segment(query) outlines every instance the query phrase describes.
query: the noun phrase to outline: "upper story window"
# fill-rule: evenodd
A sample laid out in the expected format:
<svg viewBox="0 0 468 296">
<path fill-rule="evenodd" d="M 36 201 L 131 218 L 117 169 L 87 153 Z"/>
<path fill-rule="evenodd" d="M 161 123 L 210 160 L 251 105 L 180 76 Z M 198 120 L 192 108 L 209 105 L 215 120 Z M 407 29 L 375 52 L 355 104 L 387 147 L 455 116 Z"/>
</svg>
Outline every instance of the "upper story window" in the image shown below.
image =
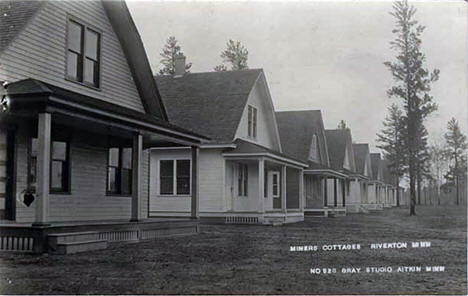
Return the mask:
<svg viewBox="0 0 468 296">
<path fill-rule="evenodd" d="M 93 87 L 99 88 L 100 84 L 100 45 L 101 35 L 98 31 L 91 28 L 86 25 L 70 19 L 68 23 L 67 57 L 67 78 Z"/>
<path fill-rule="evenodd" d="M 319 161 L 319 154 L 318 143 L 316 134 L 314 134 L 312 138 L 312 143 L 311 143 L 309 159 L 313 161 Z"/>
<path fill-rule="evenodd" d="M 250 105 L 248 107 L 248 136 L 255 139 L 257 136 L 257 108 L 254 107 Z"/>
</svg>

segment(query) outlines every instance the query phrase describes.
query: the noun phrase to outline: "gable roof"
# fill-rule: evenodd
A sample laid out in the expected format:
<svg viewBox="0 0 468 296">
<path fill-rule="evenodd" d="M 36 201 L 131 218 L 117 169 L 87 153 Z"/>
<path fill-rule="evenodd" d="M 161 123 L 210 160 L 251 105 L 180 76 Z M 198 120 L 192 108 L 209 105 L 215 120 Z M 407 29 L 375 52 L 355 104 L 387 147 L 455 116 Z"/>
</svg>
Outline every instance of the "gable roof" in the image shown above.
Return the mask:
<svg viewBox="0 0 468 296">
<path fill-rule="evenodd" d="M 248 70 L 196 73 L 187 73 L 181 77 L 167 76 L 156 76 L 155 79 L 160 91 L 162 99 L 167 111 L 169 122 L 200 134 L 207 136 L 217 143 L 232 143 L 250 93 L 256 82 L 263 73 L 262 69 L 250 69 Z"/>
<path fill-rule="evenodd" d="M 153 78 L 152 73 L 142 41 L 124 0 L 102 0 L 102 4 L 113 29 L 118 37 L 138 91 L 140 97 L 145 110 L 150 115 L 162 120 L 167 120 L 167 115 L 163 105 L 155 82 Z M 17 36 L 47 0 L 41 1 L 18 0 L 12 1 L 6 1 L 0 0 L 0 54 L 4 51 L 15 37 Z"/>
<path fill-rule="evenodd" d="M 22 1 L 16 0 L 12 1 L 4 0 L 0 2 L 0 54 L 4 51 L 15 37 L 19 34 L 29 21 L 36 13 L 45 1 Z"/>
<path fill-rule="evenodd" d="M 276 116 L 283 152 L 295 158 L 308 162 L 313 136 L 315 133 L 318 143 L 320 160 L 319 164 L 326 167 L 328 166 L 328 155 L 323 124 L 322 115 L 320 110 L 306 110 L 302 111 L 286 111 L 276 112 Z"/>
<path fill-rule="evenodd" d="M 365 165 L 367 157 L 369 154 L 369 145 L 367 144 L 353 144 L 354 158 L 355 158 L 356 172 L 363 175 L 365 174 Z"/>
<path fill-rule="evenodd" d="M 325 130 L 325 134 L 327 143 L 330 165 L 333 169 L 338 170 L 344 170 L 343 166 L 345 158 L 346 152 L 346 148 L 349 144 L 351 151 L 348 151 L 351 155 L 349 155 L 350 166 L 353 170 L 355 169 L 354 160 L 354 155 L 352 155 L 352 143 L 351 133 L 349 129 L 335 129 L 331 130 Z"/>
<path fill-rule="evenodd" d="M 372 175 L 372 179 L 377 180 L 381 181 L 377 178 L 379 177 L 379 172 L 381 169 L 381 158 L 380 153 L 372 153 L 370 154 L 371 158 Z"/>
</svg>

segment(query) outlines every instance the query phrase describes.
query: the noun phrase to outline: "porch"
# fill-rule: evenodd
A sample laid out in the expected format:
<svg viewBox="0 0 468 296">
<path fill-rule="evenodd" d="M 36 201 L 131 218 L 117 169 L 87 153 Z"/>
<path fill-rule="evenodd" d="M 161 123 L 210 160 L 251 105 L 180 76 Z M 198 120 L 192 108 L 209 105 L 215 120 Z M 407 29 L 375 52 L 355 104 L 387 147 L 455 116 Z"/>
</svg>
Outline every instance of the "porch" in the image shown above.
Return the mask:
<svg viewBox="0 0 468 296">
<path fill-rule="evenodd" d="M 225 210 L 222 215 L 227 223 L 258 223 L 275 225 L 303 221 L 304 217 L 303 170 L 302 163 L 272 154 L 248 155 L 250 154 L 223 153 L 225 161 L 225 173 L 226 201 Z"/>
<path fill-rule="evenodd" d="M 346 215 L 347 196 L 349 198 L 350 190 L 349 183 L 346 175 L 327 168 L 319 168 L 317 167 L 304 170 L 304 175 L 305 205 L 304 214 L 311 216 L 321 216 L 325 217 L 339 215 Z"/>
</svg>

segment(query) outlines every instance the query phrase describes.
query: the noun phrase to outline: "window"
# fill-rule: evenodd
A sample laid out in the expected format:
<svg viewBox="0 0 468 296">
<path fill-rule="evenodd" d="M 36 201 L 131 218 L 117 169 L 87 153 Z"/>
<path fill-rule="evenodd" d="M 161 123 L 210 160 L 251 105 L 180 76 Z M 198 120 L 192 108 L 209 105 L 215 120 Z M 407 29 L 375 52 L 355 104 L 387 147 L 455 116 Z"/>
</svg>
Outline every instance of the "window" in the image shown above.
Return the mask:
<svg viewBox="0 0 468 296">
<path fill-rule="evenodd" d="M 272 195 L 274 198 L 278 198 L 280 196 L 279 191 L 279 174 L 277 173 L 273 173 L 272 176 Z"/>
<path fill-rule="evenodd" d="M 131 195 L 132 191 L 132 148 L 110 148 L 108 151 L 108 168 L 107 193 L 112 194 Z"/>
<path fill-rule="evenodd" d="M 190 186 L 191 184 L 191 161 L 186 159 L 182 159 L 180 160 L 160 160 L 159 165 L 160 191 L 160 195 L 191 195 L 191 190 Z"/>
<path fill-rule="evenodd" d="M 248 165 L 246 164 L 239 163 L 238 166 L 238 196 L 248 196 Z"/>
<path fill-rule="evenodd" d="M 309 159 L 313 161 L 318 161 L 319 159 L 318 146 L 317 137 L 315 133 L 312 138 L 312 141 L 310 151 Z"/>
<path fill-rule="evenodd" d="M 50 191 L 54 193 L 69 192 L 69 145 L 67 142 L 57 141 L 53 141 L 51 148 L 50 171 Z M 29 161 L 28 186 L 31 191 L 35 192 L 37 184 L 37 166 L 38 142 L 36 138 L 32 138 L 30 145 Z"/>
<path fill-rule="evenodd" d="M 248 136 L 255 139 L 257 136 L 257 109 L 254 107 L 249 105 L 248 108 Z"/>
<path fill-rule="evenodd" d="M 68 25 L 68 39 L 67 62 L 67 78 L 78 82 L 98 88 L 100 83 L 100 44 L 101 34 L 85 25 L 70 19 Z"/>
</svg>

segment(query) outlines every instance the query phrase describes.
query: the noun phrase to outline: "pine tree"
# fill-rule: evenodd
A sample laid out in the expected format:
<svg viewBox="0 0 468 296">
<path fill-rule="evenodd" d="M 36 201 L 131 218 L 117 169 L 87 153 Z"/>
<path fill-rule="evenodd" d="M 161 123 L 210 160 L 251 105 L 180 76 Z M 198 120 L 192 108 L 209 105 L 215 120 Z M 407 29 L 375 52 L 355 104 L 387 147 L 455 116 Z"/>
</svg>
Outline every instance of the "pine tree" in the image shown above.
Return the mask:
<svg viewBox="0 0 468 296">
<path fill-rule="evenodd" d="M 384 158 L 389 161 L 389 167 L 390 173 L 394 176 L 395 186 L 398 189 L 400 181 L 406 170 L 406 159 L 404 138 L 405 130 L 402 112 L 396 104 L 392 104 L 388 109 L 389 114 L 388 114 L 383 123 L 383 128 L 380 133 L 377 134 L 377 142 L 380 144 L 376 147 L 381 148 Z M 400 206 L 400 191 L 397 190 L 397 206 Z"/>
<path fill-rule="evenodd" d="M 407 0 L 398 1 L 393 4 L 393 12 L 389 13 L 396 19 L 395 29 L 392 32 L 396 34 L 396 38 L 390 42 L 391 48 L 397 51 L 396 59 L 392 62 L 385 62 L 384 64 L 392 73 L 394 84 L 387 92 L 388 96 L 400 99 L 404 108 L 403 120 L 405 127 L 405 149 L 407 157 L 410 191 L 410 215 L 415 215 L 416 194 L 415 190 L 418 171 L 417 157 L 418 153 L 418 146 L 420 139 L 418 139 L 420 127 L 428 115 L 437 109 L 437 107 L 430 93 L 432 83 L 438 80 L 439 74 L 439 70 L 436 69 L 431 72 L 425 67 L 425 56 L 421 50 L 421 35 L 426 27 L 417 24 L 419 23 L 414 18 L 416 10 L 413 6 L 409 6 Z"/>
<path fill-rule="evenodd" d="M 237 70 L 248 69 L 247 61 L 248 59 L 248 50 L 238 41 L 229 40 L 226 45 L 227 47 L 220 55 L 224 63 L 229 63 L 231 66 L 231 70 Z M 227 67 L 223 64 L 215 67 L 214 70 L 217 71 L 226 71 Z"/>
<path fill-rule="evenodd" d="M 178 55 L 183 54 L 181 48 L 178 44 L 178 42 L 174 36 L 170 36 L 167 40 L 165 45 L 162 50 L 160 63 L 163 65 L 159 72 L 159 75 L 175 75 L 175 60 Z M 193 63 L 187 63 L 184 67 L 187 74 Z"/>
<path fill-rule="evenodd" d="M 447 157 L 450 161 L 449 170 L 446 176 L 447 180 L 454 182 L 456 187 L 456 199 L 457 205 L 460 205 L 459 179 L 466 175 L 467 165 L 467 150 L 468 146 L 467 142 L 467 138 L 461 131 L 458 123 L 456 119 L 452 118 L 447 125 L 447 131 L 444 137 L 447 144 L 446 153 L 445 153 Z"/>
<path fill-rule="evenodd" d="M 428 142 L 428 135 L 427 130 L 424 125 L 420 124 L 418 128 L 417 138 L 416 159 L 416 173 L 417 195 L 417 202 L 419 206 L 421 203 L 422 190 L 421 186 L 425 179 L 428 179 L 430 175 L 429 168 L 429 162 L 430 158 Z"/>
<path fill-rule="evenodd" d="M 346 123 L 344 120 L 341 120 L 338 125 L 338 129 L 345 129 L 347 128 Z"/>
<path fill-rule="evenodd" d="M 440 205 L 440 190 L 442 182 L 443 176 L 443 171 L 446 163 L 445 150 L 444 145 L 440 142 L 435 142 L 429 147 L 430 163 L 430 169 L 437 191 L 437 204 Z"/>
</svg>

